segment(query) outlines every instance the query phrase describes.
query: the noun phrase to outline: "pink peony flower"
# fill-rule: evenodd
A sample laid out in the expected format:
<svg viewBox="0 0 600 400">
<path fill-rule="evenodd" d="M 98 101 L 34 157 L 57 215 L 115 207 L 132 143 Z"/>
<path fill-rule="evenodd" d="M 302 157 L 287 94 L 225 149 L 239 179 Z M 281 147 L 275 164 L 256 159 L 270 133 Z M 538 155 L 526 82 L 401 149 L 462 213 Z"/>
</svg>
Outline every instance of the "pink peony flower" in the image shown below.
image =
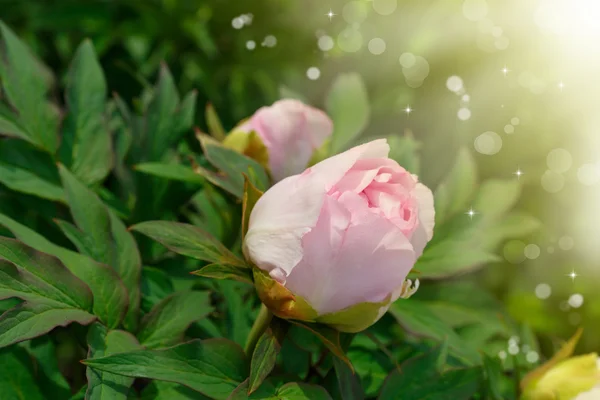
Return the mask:
<svg viewBox="0 0 600 400">
<path fill-rule="evenodd" d="M 255 278 L 260 299 L 278 316 L 326 323 L 344 331 L 358 331 L 366 328 L 382 316 L 394 300 L 413 293 L 412 283 L 405 279 L 433 234 L 434 220 L 433 196 L 430 190 L 418 182 L 417 178 L 388 157 L 389 147 L 386 140 L 375 140 L 320 162 L 299 175 L 289 177 L 276 184 L 259 199 L 250 216 L 249 228 L 244 243 L 244 254 L 256 265 Z"/>
<path fill-rule="evenodd" d="M 333 123 L 326 114 L 322 111 L 304 104 L 298 100 L 287 99 L 275 102 L 271 107 L 263 107 L 256 111 L 250 119 L 235 129 L 246 132 L 255 131 L 262 140 L 268 151 L 270 172 L 275 181 L 279 181 L 284 178 L 302 172 L 307 166 L 313 154 L 333 132 Z"/>
</svg>

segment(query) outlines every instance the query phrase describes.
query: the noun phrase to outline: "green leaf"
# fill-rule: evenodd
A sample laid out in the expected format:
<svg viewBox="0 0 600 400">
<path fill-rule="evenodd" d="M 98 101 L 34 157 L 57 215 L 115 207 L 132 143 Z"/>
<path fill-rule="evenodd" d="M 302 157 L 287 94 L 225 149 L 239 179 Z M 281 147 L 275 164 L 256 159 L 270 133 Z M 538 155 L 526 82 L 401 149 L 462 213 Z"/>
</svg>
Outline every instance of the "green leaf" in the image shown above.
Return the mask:
<svg viewBox="0 0 600 400">
<path fill-rule="evenodd" d="M 503 400 L 504 398 L 501 389 L 501 381 L 503 374 L 503 368 L 498 358 L 492 358 L 488 355 L 484 355 L 483 361 L 484 361 L 483 365 L 486 377 L 487 395 L 490 400 Z"/>
<path fill-rule="evenodd" d="M 0 273 L 2 277 L 0 281 L 0 298 L 17 297 L 27 301 L 39 301 L 57 306 L 79 308 L 83 310 L 92 310 L 92 294 L 87 286 L 67 270 L 63 264 L 55 257 L 39 252 L 15 240 L 0 236 Z"/>
<path fill-rule="evenodd" d="M 187 94 L 181 102 L 175 114 L 174 119 L 174 126 L 173 131 L 179 134 L 191 130 L 194 124 L 195 120 L 195 115 L 197 98 L 198 94 L 197 90 L 193 90 Z"/>
<path fill-rule="evenodd" d="M 278 355 L 281 349 L 283 339 L 287 329 L 287 323 L 277 318 L 273 318 L 269 327 L 260 337 L 253 352 L 251 360 L 250 374 L 248 384 L 248 395 L 254 392 L 258 389 L 265 379 L 272 371 L 275 366 Z"/>
<path fill-rule="evenodd" d="M 146 116 L 146 134 L 144 146 L 145 150 L 145 160 L 154 161 L 160 160 L 162 155 L 169 146 L 178 140 L 177 132 L 173 132 L 174 116 L 176 112 L 180 99 L 171 74 L 167 66 L 162 64 L 160 70 L 159 79 L 155 88 L 153 96 L 148 108 Z"/>
<path fill-rule="evenodd" d="M 197 136 L 200 141 L 206 158 L 219 172 L 209 171 L 200 167 L 196 167 L 196 172 L 202 175 L 212 183 L 241 199 L 244 191 L 244 173 L 248 175 L 253 185 L 258 189 L 262 191 L 266 190 L 269 185 L 269 178 L 263 167 L 257 162 L 231 149 L 224 147 L 206 135 L 198 134 Z"/>
<path fill-rule="evenodd" d="M 92 238 L 88 235 L 80 230 L 74 225 L 69 222 L 57 219 L 53 220 L 66 237 L 70 240 L 80 253 L 93 258 L 95 256 L 95 252 L 94 248 L 95 244 Z"/>
<path fill-rule="evenodd" d="M 185 292 L 178 292 L 166 298 L 156 305 L 143 319 L 137 336 L 142 344 L 148 349 L 170 346 L 180 342 L 182 339 L 187 328 L 194 322 L 206 317 L 213 309 L 210 303 L 210 296 L 208 292 L 190 291 Z"/>
<path fill-rule="evenodd" d="M 89 286 L 93 295 L 93 313 L 110 328 L 116 327 L 121 321 L 126 311 L 128 303 L 128 297 L 126 289 L 116 272 L 111 268 L 103 264 L 99 264 L 88 257 L 53 244 L 34 231 L 1 214 L 0 215 L 0 224 L 8 229 L 21 241 L 27 245 L 39 251 L 50 254 L 60 259 L 67 268 L 78 278 Z"/>
<path fill-rule="evenodd" d="M 229 396 L 228 400 L 331 400 L 331 396 L 323 387 L 312 384 L 293 382 L 287 383 L 281 386 L 279 382 L 275 382 L 269 377 L 258 390 L 248 396 L 248 379 L 241 383 Z"/>
<path fill-rule="evenodd" d="M 166 297 L 174 292 L 174 288 L 173 283 L 168 273 L 162 269 L 151 267 L 143 267 L 141 278 L 141 284 L 142 302 L 141 307 L 144 312 L 149 312 L 151 308 Z"/>
<path fill-rule="evenodd" d="M 0 391 L 3 399 L 41 400 L 48 399 L 43 394 L 37 383 L 37 379 L 32 372 L 32 366 L 28 354 L 21 348 L 14 346 L 10 348 L 0 350 L 0 358 L 3 362 L 0 362 Z"/>
<path fill-rule="evenodd" d="M 451 354 L 469 365 L 476 365 L 481 364 L 481 355 L 474 349 L 470 348 L 468 344 L 463 342 L 456 332 L 450 327 L 445 324 L 434 314 L 428 308 L 426 303 L 413 299 L 401 299 L 392 304 L 389 311 L 404 328 L 416 336 L 421 336 L 433 339 L 441 342 L 447 341 Z"/>
<path fill-rule="evenodd" d="M 108 331 L 104 326 L 96 323 L 92 325 L 88 333 L 87 340 L 89 348 L 88 358 L 97 358 L 139 349 L 141 347 L 135 337 L 128 332 L 117 330 Z M 88 367 L 86 371 L 88 383 L 88 388 L 86 392 L 86 399 L 91 400 L 126 400 L 129 391 L 134 379 L 132 378 L 101 371 Z"/>
<path fill-rule="evenodd" d="M 182 385 L 170 382 L 158 381 L 153 381 L 142 391 L 140 399 L 141 400 L 210 400 L 209 398 L 189 388 Z"/>
<path fill-rule="evenodd" d="M 244 238 L 249 226 L 249 222 L 251 213 L 254 207 L 263 193 L 263 192 L 257 189 L 250 181 L 248 177 L 244 174 L 244 191 L 242 201 L 242 241 Z"/>
<path fill-rule="evenodd" d="M 133 226 L 129 229 L 137 231 L 157 241 L 176 253 L 213 263 L 228 265 L 244 268 L 247 265 L 243 261 L 239 259 L 220 242 L 206 232 L 195 226 L 187 224 L 165 221 L 148 221 Z"/>
<path fill-rule="evenodd" d="M 481 372 L 479 368 L 459 369 L 445 369 L 446 356 L 445 347 L 441 346 L 425 354 L 414 357 L 403 363 L 400 368 L 394 369 L 388 377 L 382 389 L 379 400 L 400 399 L 405 400 L 470 400 L 478 389 L 481 378 Z"/>
<path fill-rule="evenodd" d="M 324 388 L 320 386 L 304 383 L 287 383 L 278 389 L 277 394 L 277 398 L 283 400 L 331 400 L 330 396 Z"/>
<path fill-rule="evenodd" d="M 128 376 L 168 381 L 182 384 L 215 399 L 226 399 L 229 395 L 247 376 L 247 362 L 243 350 L 237 345 L 232 342 L 222 339 L 212 339 L 204 341 L 196 340 L 166 349 L 160 350 L 146 350 L 124 353 L 96 359 L 89 359 L 82 362 L 93 368 L 105 371 Z"/>
<path fill-rule="evenodd" d="M 73 308 L 69 308 L 55 304 L 41 303 L 24 303 L 6 312 L 0 316 L 0 348 L 8 346 L 18 342 L 31 339 L 43 335 L 58 326 L 66 326 L 74 322 L 84 325 L 87 325 L 97 318 L 93 315 L 80 309 Z"/>
<path fill-rule="evenodd" d="M 293 324 L 298 326 L 312 333 L 337 357 L 341 360 L 354 372 L 352 365 L 346 355 L 340 341 L 340 332 L 332 328 L 319 324 L 309 323 L 293 320 L 288 320 Z"/>
<path fill-rule="evenodd" d="M 211 103 L 208 103 L 206 107 L 205 116 L 206 121 L 208 126 L 209 133 L 217 140 L 221 141 L 225 138 L 226 134 L 225 130 L 222 125 L 217 113 L 214 107 Z"/>
<path fill-rule="evenodd" d="M 25 129 L 21 127 L 18 121 L 18 117 L 7 107 L 0 103 L 0 135 L 4 135 L 25 140 L 29 140 L 29 136 Z"/>
<path fill-rule="evenodd" d="M 230 279 L 251 284 L 253 283 L 252 272 L 250 269 L 246 268 L 235 267 L 230 265 L 213 264 L 213 263 L 191 273 L 195 275 L 215 279 Z"/>
<path fill-rule="evenodd" d="M 462 148 L 458 153 L 455 163 L 443 182 L 435 191 L 436 226 L 440 224 L 449 217 L 458 212 L 464 213 L 471 207 L 470 202 L 475 194 L 477 181 L 477 170 L 475 161 L 472 155 L 466 148 Z"/>
<path fill-rule="evenodd" d="M 349 350 L 347 354 L 360 380 L 361 385 L 364 389 L 365 397 L 369 398 L 376 397 L 390 370 L 395 367 L 395 357 L 389 357 L 386 355 L 389 351 L 384 352 L 378 351 L 377 347 L 371 348 L 353 345 Z"/>
<path fill-rule="evenodd" d="M 413 174 L 419 174 L 420 162 L 418 151 L 420 147 L 420 143 L 413 138 L 411 134 L 405 134 L 404 136 L 396 135 L 390 135 L 387 139 L 390 146 L 390 152 L 389 157 L 397 162 L 401 166 Z"/>
<path fill-rule="evenodd" d="M 129 330 L 135 328 L 140 299 L 139 288 L 141 269 L 141 258 L 134 238 L 115 214 L 103 204 L 97 195 L 80 182 L 61 164 L 59 171 L 73 218 L 78 228 L 85 233 L 93 245 L 93 259 L 99 262 L 110 266 L 118 273 L 129 293 L 129 305 L 125 319 L 126 326 Z"/>
<path fill-rule="evenodd" d="M 370 118 L 370 108 L 366 86 L 361 77 L 358 73 L 346 73 L 338 76 L 334 82 L 327 96 L 326 103 L 327 112 L 333 121 L 334 129 L 331 145 L 330 154 L 336 154 L 347 149 L 366 127 Z"/>
<path fill-rule="evenodd" d="M 345 400 L 362 400 L 366 398 L 362 387 L 357 375 L 354 374 L 352 369 L 346 364 L 336 357 L 333 361 L 338 383 L 339 390 L 342 398 Z"/>
<path fill-rule="evenodd" d="M 41 178 L 33 172 L 15 166 L 4 162 L 0 161 L 0 182 L 11 189 L 23 193 L 33 195 L 55 201 L 64 201 L 64 196 L 62 188 Z"/>
<path fill-rule="evenodd" d="M 145 163 L 139 164 L 134 167 L 136 171 L 155 176 L 167 179 L 189 183 L 199 186 L 205 184 L 205 179 L 191 168 L 181 165 L 152 162 L 150 163 Z"/>
<path fill-rule="evenodd" d="M 279 88 L 279 93 L 280 99 L 295 99 L 301 101 L 306 104 L 308 104 L 311 102 L 304 95 L 284 85 L 280 85 Z"/>
<path fill-rule="evenodd" d="M 46 69 L 24 44 L 14 34 L 5 24 L 0 21 L 0 80 L 5 98 L 18 112 L 20 124 L 29 141 L 51 153 L 55 151 L 58 137 L 56 129 L 58 124 L 58 114 L 46 100 L 46 97 L 51 85 L 51 78 Z M 0 177 L 5 173 L 0 171 Z"/>
<path fill-rule="evenodd" d="M 20 346 L 26 349 L 33 362 L 39 387 L 46 393 L 53 393 L 59 398 L 69 398 L 71 391 L 69 384 L 61 372 L 57 360 L 57 350 L 51 338 L 47 336 L 43 336 L 32 340 L 20 343 Z"/>
<path fill-rule="evenodd" d="M 66 84 L 66 102 L 68 113 L 63 125 L 63 133 L 60 152 L 61 159 L 81 182 L 89 185 L 102 181 L 107 175 L 112 167 L 113 159 L 108 123 L 105 113 L 107 90 L 105 79 L 93 47 L 92 42 L 88 39 L 83 42 L 77 50 L 70 66 Z"/>
</svg>

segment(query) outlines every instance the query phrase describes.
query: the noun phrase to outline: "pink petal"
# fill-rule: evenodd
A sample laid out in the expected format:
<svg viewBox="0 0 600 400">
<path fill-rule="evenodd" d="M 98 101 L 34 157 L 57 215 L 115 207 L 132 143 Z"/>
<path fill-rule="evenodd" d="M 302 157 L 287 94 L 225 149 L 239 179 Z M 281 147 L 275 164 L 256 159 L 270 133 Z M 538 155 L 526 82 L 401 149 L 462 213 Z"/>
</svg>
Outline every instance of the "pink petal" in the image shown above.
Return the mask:
<svg viewBox="0 0 600 400">
<path fill-rule="evenodd" d="M 417 228 L 410 239 L 418 258 L 421 255 L 428 242 L 432 239 L 435 222 L 435 216 L 434 199 L 431 190 L 421 183 L 418 183 L 415 188 L 414 194 L 417 199 L 419 212 L 419 223 Z"/>
</svg>

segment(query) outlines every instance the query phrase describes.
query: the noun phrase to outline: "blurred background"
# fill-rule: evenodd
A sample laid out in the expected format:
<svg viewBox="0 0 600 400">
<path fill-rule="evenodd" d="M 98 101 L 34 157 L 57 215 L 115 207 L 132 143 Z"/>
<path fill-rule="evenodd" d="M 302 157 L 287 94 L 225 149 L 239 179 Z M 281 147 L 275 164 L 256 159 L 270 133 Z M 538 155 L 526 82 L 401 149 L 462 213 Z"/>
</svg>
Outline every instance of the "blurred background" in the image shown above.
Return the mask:
<svg viewBox="0 0 600 400">
<path fill-rule="evenodd" d="M 160 62 L 167 62 L 182 92 L 197 88 L 199 92 L 197 125 L 205 129 L 204 106 L 211 101 L 227 129 L 259 108 L 285 96 L 299 97 L 324 109 L 328 91 L 340 73 L 358 72 L 366 88 L 369 111 L 359 141 L 374 137 L 413 137 L 419 144 L 421 180 L 435 188 L 450 168 L 460 147 L 465 145 L 476 158 L 480 181 L 493 178 L 518 180 L 524 189 L 516 208 L 535 216 L 542 226 L 533 235 L 506 240 L 497 251 L 504 257 L 467 278 L 493 292 L 516 321 L 528 324 L 542 340 L 542 348 L 548 356 L 558 339 L 570 336 L 577 326 L 587 326 L 580 351 L 599 351 L 600 339 L 591 329 L 600 321 L 600 296 L 598 289 L 600 254 L 600 116 L 596 108 L 600 103 L 600 50 L 600 3 L 593 0 L 357 0 L 103 0 L 0 0 L 0 17 L 62 78 L 79 42 L 91 37 L 105 71 L 109 88 L 129 101 L 154 82 Z M 471 220 L 484 217 L 472 207 Z"/>
</svg>

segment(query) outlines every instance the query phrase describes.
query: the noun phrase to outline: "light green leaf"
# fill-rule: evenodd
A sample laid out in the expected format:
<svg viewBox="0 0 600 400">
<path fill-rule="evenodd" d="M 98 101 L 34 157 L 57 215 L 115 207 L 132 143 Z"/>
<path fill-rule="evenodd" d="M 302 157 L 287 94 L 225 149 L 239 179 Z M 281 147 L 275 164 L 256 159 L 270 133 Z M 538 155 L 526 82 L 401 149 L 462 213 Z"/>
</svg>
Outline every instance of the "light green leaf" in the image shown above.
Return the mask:
<svg viewBox="0 0 600 400">
<path fill-rule="evenodd" d="M 84 325 L 91 323 L 97 318 L 93 315 L 80 309 L 63 307 L 56 304 L 38 303 L 24 303 L 6 312 L 0 316 L 0 348 L 8 346 L 21 341 L 28 340 L 43 335 L 58 326 L 66 326 L 74 322 Z"/>
<path fill-rule="evenodd" d="M 151 162 L 153 163 L 143 163 L 135 166 L 135 170 L 147 174 L 167 179 L 190 183 L 201 186 L 205 183 L 205 179 L 191 168 L 181 165 L 175 164 L 157 163 Z"/>
<path fill-rule="evenodd" d="M 330 396 L 324 388 L 316 385 L 304 383 L 288 383 L 277 389 L 277 398 L 283 400 L 331 400 Z"/>
<path fill-rule="evenodd" d="M 227 398 L 231 393 L 247 376 L 247 362 L 243 350 L 232 342 L 222 339 L 196 340 L 166 349 L 160 350 L 144 350 L 119 354 L 101 358 L 84 360 L 84 364 L 96 369 L 128 376 L 168 381 L 183 384 L 205 395 L 218 400 Z"/>
<path fill-rule="evenodd" d="M 194 322 L 206 317 L 214 309 L 210 304 L 210 296 L 209 292 L 190 291 L 185 292 L 178 292 L 167 297 L 156 305 L 143 319 L 137 336 L 142 344 L 148 349 L 171 346 L 181 341 L 187 328 Z"/>
<path fill-rule="evenodd" d="M 37 383 L 37 380 L 33 373 L 33 367 L 27 353 L 19 347 L 14 346 L 10 348 L 0 350 L 0 358 L 3 362 L 0 362 L 0 391 L 3 399 L 36 400 L 42 400 L 46 399 Z"/>
<path fill-rule="evenodd" d="M 94 248 L 95 244 L 92 238 L 88 235 L 80 230 L 75 226 L 69 222 L 57 219 L 54 220 L 54 221 L 66 237 L 70 240 L 80 253 L 93 258 L 95 256 L 95 252 Z"/>
<path fill-rule="evenodd" d="M 88 358 L 97 358 L 130 351 L 137 350 L 141 347 L 133 335 L 125 331 L 115 330 L 109 331 L 102 325 L 97 323 L 92 325 L 88 333 L 87 339 L 89 348 Z M 126 400 L 129 391 L 134 379 L 129 377 L 108 373 L 88 367 L 86 371 L 88 382 L 88 387 L 86 393 L 86 399 L 91 400 Z"/>
<path fill-rule="evenodd" d="M 222 265 L 213 263 L 203 267 L 201 269 L 191 272 L 195 275 L 215 279 L 231 279 L 251 284 L 253 283 L 252 272 L 250 269 L 246 268 L 235 267 L 230 265 Z"/>
<path fill-rule="evenodd" d="M 340 332 L 332 328 L 319 324 L 300 322 L 302 321 L 289 320 L 291 323 L 309 331 L 317 337 L 331 352 L 348 366 L 352 372 L 354 372 L 352 365 L 346 355 L 340 341 Z"/>
<path fill-rule="evenodd" d="M 78 278 L 89 286 L 93 295 L 93 313 L 110 328 L 116 327 L 121 321 L 126 311 L 128 303 L 127 291 L 116 272 L 112 268 L 94 261 L 90 258 L 80 254 L 58 246 L 52 243 L 34 231 L 5 216 L 0 213 L 0 224 L 8 229 L 22 242 L 39 251 L 50 254 L 60 259 L 67 268 Z"/>
<path fill-rule="evenodd" d="M 410 134 L 405 134 L 404 136 L 396 135 L 390 135 L 387 139 L 390 146 L 390 152 L 389 157 L 397 162 L 401 166 L 413 174 L 419 174 L 420 164 L 420 158 L 418 151 L 420 147 L 420 143 L 415 140 Z"/>
<path fill-rule="evenodd" d="M 269 185 L 269 178 L 263 167 L 257 162 L 235 151 L 223 146 L 206 135 L 197 134 L 203 148 L 206 159 L 219 171 L 217 172 L 209 171 L 200 167 L 196 167 L 196 172 L 202 175 L 212 183 L 218 186 L 241 199 L 243 195 L 244 187 L 244 179 L 243 174 L 247 174 L 250 180 L 255 187 L 262 191 L 266 190 Z"/>
<path fill-rule="evenodd" d="M 234 266 L 243 268 L 247 266 L 243 261 L 239 259 L 221 243 L 209 234 L 197 227 L 187 224 L 165 221 L 148 221 L 133 226 L 129 229 L 137 231 L 159 242 L 171 250 L 179 254 L 214 263 Z"/>
<path fill-rule="evenodd" d="M 11 189 L 23 193 L 33 195 L 51 200 L 64 202 L 64 195 L 61 187 L 45 180 L 32 172 L 1 161 L 0 162 L 0 182 Z"/>
<path fill-rule="evenodd" d="M 225 138 L 226 134 L 225 130 L 222 125 L 218 115 L 214 107 L 211 103 L 208 103 L 206 107 L 205 116 L 206 121 L 208 126 L 209 132 L 215 139 L 221 141 Z"/>
<path fill-rule="evenodd" d="M 63 125 L 63 133 L 60 152 L 61 160 L 74 174 L 82 182 L 89 185 L 102 181 L 107 175 L 112 167 L 113 159 L 108 123 L 105 113 L 107 89 L 103 72 L 96 55 L 91 41 L 87 39 L 81 44 L 76 52 L 68 73 L 66 87 L 66 101 L 68 113 Z"/>
<path fill-rule="evenodd" d="M 443 182 L 435 191 L 436 225 L 440 225 L 443 221 L 447 219 L 457 212 L 464 213 L 471 207 L 470 203 L 476 191 L 477 177 L 477 169 L 474 158 L 466 148 L 461 148 L 458 153 L 455 163 Z"/>
<path fill-rule="evenodd" d="M 366 127 L 369 121 L 370 115 L 370 108 L 366 86 L 359 74 L 355 73 L 346 73 L 338 76 L 334 82 L 327 96 L 326 103 L 327 112 L 333 121 L 334 126 L 334 130 L 331 143 L 330 154 L 336 154 L 347 149 Z"/>
</svg>

